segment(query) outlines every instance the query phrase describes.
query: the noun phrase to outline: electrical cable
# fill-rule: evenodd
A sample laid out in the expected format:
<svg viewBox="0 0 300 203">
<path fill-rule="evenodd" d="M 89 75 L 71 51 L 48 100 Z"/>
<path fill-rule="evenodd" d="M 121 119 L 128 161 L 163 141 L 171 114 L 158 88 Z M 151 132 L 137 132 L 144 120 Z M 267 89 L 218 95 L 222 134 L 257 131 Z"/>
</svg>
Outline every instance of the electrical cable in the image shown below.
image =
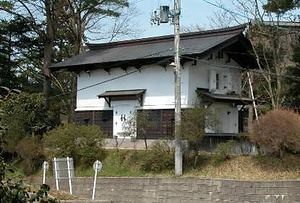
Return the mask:
<svg viewBox="0 0 300 203">
<path fill-rule="evenodd" d="M 140 68 L 136 70 L 126 73 L 122 75 L 116 76 L 118 77 L 111 78 L 107 80 L 96 83 L 79 89 L 77 90 L 71 91 L 67 93 L 63 93 L 49 97 L 46 99 L 49 100 L 58 97 L 70 94 L 71 93 L 77 92 L 94 87 L 105 83 L 119 79 L 127 76 L 128 75 L 135 74 L 133 73 L 139 72 L 146 69 L 146 67 L 142 68 Z M 153 53 L 148 54 L 144 56 L 141 58 L 140 59 L 146 58 L 150 56 L 153 56 L 158 55 L 165 52 L 170 51 L 170 49 L 167 49 L 165 50 Z M 126 62 L 120 62 L 116 64 L 114 64 L 114 66 L 118 66 L 120 67 Z"/>
<path fill-rule="evenodd" d="M 209 63 L 210 66 L 212 66 L 220 68 L 226 68 L 237 69 L 243 71 L 248 71 L 256 73 L 264 74 L 273 76 L 286 78 L 291 79 L 295 80 L 293 81 L 299 81 L 300 83 L 300 77 L 296 76 L 288 75 L 278 74 L 266 71 L 264 71 L 260 69 L 250 69 L 234 66 L 223 64 L 225 65 L 220 65 L 215 63 L 215 64 L 210 61 L 204 60 L 205 59 L 200 59 L 192 57 L 185 56 L 181 56 L 181 58 L 185 58 L 190 60 L 194 60 L 202 62 Z"/>
</svg>

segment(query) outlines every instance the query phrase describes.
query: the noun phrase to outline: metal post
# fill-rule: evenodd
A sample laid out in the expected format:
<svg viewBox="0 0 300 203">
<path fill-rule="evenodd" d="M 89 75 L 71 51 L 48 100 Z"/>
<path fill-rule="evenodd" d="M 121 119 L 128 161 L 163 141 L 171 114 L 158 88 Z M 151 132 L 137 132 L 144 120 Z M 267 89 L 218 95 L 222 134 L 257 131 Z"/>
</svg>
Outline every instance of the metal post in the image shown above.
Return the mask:
<svg viewBox="0 0 300 203">
<path fill-rule="evenodd" d="M 96 170 L 95 169 L 94 180 L 93 189 L 92 196 L 92 200 L 96 199 L 95 198 L 96 186 L 97 179 L 97 175 L 98 171 Z"/>
<path fill-rule="evenodd" d="M 179 176 L 182 175 L 182 141 L 180 129 L 181 125 L 181 75 L 180 58 L 179 53 L 180 31 L 180 26 L 179 22 L 180 12 L 180 0 L 174 0 L 174 60 L 175 66 L 174 70 L 175 80 L 175 128 L 174 132 L 175 136 L 175 174 Z"/>
<path fill-rule="evenodd" d="M 67 157 L 67 166 L 68 176 L 69 186 L 69 190 L 70 194 L 74 194 L 72 192 L 72 181 L 71 170 L 70 163 L 70 159 L 71 158 Z"/>
<path fill-rule="evenodd" d="M 102 163 L 98 160 L 94 162 L 93 167 L 95 171 L 94 180 L 93 191 L 92 196 L 92 200 L 96 199 L 95 198 L 96 188 L 97 176 L 98 170 L 99 172 L 102 168 Z"/>
<path fill-rule="evenodd" d="M 58 170 L 57 163 L 57 159 L 55 156 L 53 160 L 55 161 L 53 161 L 54 163 L 54 168 L 55 178 L 56 186 L 56 190 L 59 190 L 59 183 Z"/>
<path fill-rule="evenodd" d="M 48 162 L 44 161 L 43 164 L 43 184 L 46 184 L 46 172 L 49 168 L 49 166 Z"/>
</svg>

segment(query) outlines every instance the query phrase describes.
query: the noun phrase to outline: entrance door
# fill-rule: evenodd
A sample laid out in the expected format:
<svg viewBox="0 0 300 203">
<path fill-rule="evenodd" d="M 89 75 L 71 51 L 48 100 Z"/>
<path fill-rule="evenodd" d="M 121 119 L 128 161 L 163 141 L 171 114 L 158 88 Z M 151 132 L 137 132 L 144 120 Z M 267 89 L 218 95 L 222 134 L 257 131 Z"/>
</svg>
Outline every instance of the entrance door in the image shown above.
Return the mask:
<svg viewBox="0 0 300 203">
<path fill-rule="evenodd" d="M 114 106 L 114 110 L 113 121 L 114 125 L 113 130 L 113 135 L 115 136 L 122 137 L 126 136 L 124 133 L 124 125 L 127 124 L 128 126 L 128 120 L 132 118 L 134 116 L 135 108 L 133 105 L 117 105 L 119 106 Z M 130 136 L 132 136 L 131 134 Z M 128 138 L 130 138 L 129 136 Z"/>
</svg>

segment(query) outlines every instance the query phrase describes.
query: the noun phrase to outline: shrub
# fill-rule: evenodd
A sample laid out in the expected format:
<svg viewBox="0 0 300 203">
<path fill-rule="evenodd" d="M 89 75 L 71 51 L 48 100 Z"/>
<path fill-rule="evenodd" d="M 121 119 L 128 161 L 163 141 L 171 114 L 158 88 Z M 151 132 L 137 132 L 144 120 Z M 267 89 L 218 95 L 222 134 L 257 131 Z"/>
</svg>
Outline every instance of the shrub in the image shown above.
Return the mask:
<svg viewBox="0 0 300 203">
<path fill-rule="evenodd" d="M 266 148 L 271 148 L 273 152 L 282 157 L 284 151 L 289 151 L 297 154 L 300 150 L 300 116 L 296 113 L 291 110 L 280 109 L 276 109 L 271 111 L 265 115 L 260 117 L 259 122 L 255 122 L 250 129 L 249 136 L 250 140 L 258 146 Z"/>
<path fill-rule="evenodd" d="M 191 148 L 195 150 L 199 150 L 200 143 L 203 138 L 205 134 L 205 128 L 214 129 L 218 128 L 218 122 L 214 115 L 206 109 L 198 107 L 195 108 L 185 109 L 182 111 L 181 124 L 181 131 L 182 139 L 188 141 Z"/>
<path fill-rule="evenodd" d="M 217 128 L 218 123 L 216 118 L 215 118 L 213 114 L 206 109 L 198 107 L 195 108 L 185 109 L 182 111 L 181 124 L 181 132 L 182 138 L 183 140 L 187 140 L 189 145 L 188 150 L 189 151 L 184 152 L 184 162 L 185 166 L 189 166 L 193 165 L 193 167 L 196 167 L 198 160 L 198 151 L 200 147 L 201 142 L 205 134 L 205 128 L 213 129 Z"/>
<path fill-rule="evenodd" d="M 89 166 L 93 164 L 97 160 L 103 160 L 105 157 L 105 151 L 102 147 L 104 143 L 104 138 L 105 136 L 98 126 L 92 125 L 86 125 L 66 124 L 66 125 L 58 127 L 47 134 L 44 138 L 44 146 L 45 154 L 48 160 L 52 160 L 54 157 L 73 157 L 74 161 L 85 166 Z"/>
<path fill-rule="evenodd" d="M 214 153 L 214 155 L 215 159 L 214 159 L 216 163 L 219 163 L 230 159 L 232 154 L 233 154 L 233 148 L 236 144 L 237 143 L 233 140 L 229 140 L 229 141 L 221 143 L 219 143 L 213 153 Z"/>
<path fill-rule="evenodd" d="M 49 186 L 45 184 L 41 185 L 40 189 L 37 191 L 30 192 L 28 191 L 32 191 L 31 188 L 26 187 L 21 178 L 12 178 L 7 175 L 9 172 L 12 173 L 14 172 L 9 164 L 5 163 L 3 158 L 0 155 L 0 202 L 3 203 L 7 203 L 11 202 L 18 203 L 31 203 L 35 202 L 52 203 L 58 203 L 57 199 L 52 199 L 48 197 L 48 192 L 50 191 L 50 187 Z"/>
<path fill-rule="evenodd" d="M 26 137 L 21 140 L 18 144 L 16 148 L 17 152 L 21 157 L 21 166 L 23 167 L 25 174 L 29 174 L 33 172 L 41 166 L 44 160 L 43 147 L 42 147 L 40 138 L 36 136 L 35 137 L 29 136 L 31 137 Z"/>
<path fill-rule="evenodd" d="M 143 158 L 141 166 L 143 170 L 150 172 L 161 172 L 165 170 L 169 170 L 174 168 L 174 149 L 170 147 L 167 141 L 158 141 L 152 145 L 149 151 L 147 151 L 147 152 Z"/>
</svg>

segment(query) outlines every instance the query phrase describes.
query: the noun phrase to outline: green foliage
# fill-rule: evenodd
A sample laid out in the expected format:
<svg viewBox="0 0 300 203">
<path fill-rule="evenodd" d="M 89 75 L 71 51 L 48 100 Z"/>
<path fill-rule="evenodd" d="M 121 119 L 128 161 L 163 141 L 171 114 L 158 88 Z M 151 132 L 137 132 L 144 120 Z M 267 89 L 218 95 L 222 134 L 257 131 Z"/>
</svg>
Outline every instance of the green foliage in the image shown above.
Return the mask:
<svg viewBox="0 0 300 203">
<path fill-rule="evenodd" d="M 0 102 L 0 108 L 2 112 L 0 115 L 0 120 L 1 126 L 5 127 L 5 131 L 3 134 L 3 138 L 8 144 L 3 148 L 9 152 L 15 152 L 18 144 L 20 140 L 27 136 L 34 136 L 38 135 L 41 137 L 42 134 L 50 129 L 54 126 L 56 121 L 50 119 L 47 111 L 44 107 L 44 97 L 40 94 L 30 94 L 21 92 L 20 94 L 12 93 Z"/>
<path fill-rule="evenodd" d="M 35 137 L 29 136 L 31 137 L 25 137 L 20 141 L 19 142 L 16 148 L 17 153 L 21 156 L 21 164 L 20 164 L 26 175 L 30 174 L 39 169 L 42 164 L 44 160 L 43 147 L 41 143 L 41 139 L 40 138 L 35 136 Z"/>
<path fill-rule="evenodd" d="M 103 167 L 100 173 L 101 176 L 109 176 L 107 177 L 116 176 L 142 176 L 146 173 L 142 169 L 142 164 L 141 160 L 143 160 L 144 156 L 147 156 L 148 150 L 147 151 L 127 150 L 108 150 L 106 151 L 107 155 L 106 157 L 103 161 Z M 89 176 L 92 174 L 94 173 L 90 173 Z"/>
<path fill-rule="evenodd" d="M 94 125 L 87 125 L 65 124 L 67 125 L 60 126 L 50 131 L 44 138 L 44 144 L 45 154 L 48 160 L 51 160 L 55 157 L 72 157 L 78 165 L 90 166 L 97 160 L 103 160 L 105 157 L 105 152 L 102 147 L 104 143 L 104 138 L 106 137 L 99 127 Z"/>
<path fill-rule="evenodd" d="M 30 26 L 30 20 L 18 16 L 12 19 L 6 20 L 0 20 L 0 35 L 1 39 L 0 50 L 0 65 L 1 67 L 0 72 L 1 78 L 0 82 L 0 86 L 3 85 L 11 89 L 15 88 L 20 89 L 24 91 L 32 92 L 40 90 L 41 85 L 40 80 L 38 76 L 38 72 L 40 64 L 42 56 L 42 46 L 37 36 L 32 32 L 32 28 Z M 0 4 L 0 8 L 4 5 Z M 7 0 L 7 4 L 9 4 Z"/>
<path fill-rule="evenodd" d="M 265 115 L 260 117 L 259 121 L 255 122 L 250 129 L 249 136 L 250 140 L 258 146 L 265 148 L 271 148 L 274 153 L 281 157 L 283 156 L 283 152 L 287 151 L 295 153 L 300 153 L 300 116 L 296 113 L 291 110 L 276 109 L 271 111 Z"/>
<path fill-rule="evenodd" d="M 231 140 L 226 142 L 220 143 L 219 143 L 213 153 L 214 153 L 215 161 L 217 164 L 230 159 L 233 153 L 233 148 L 236 144 L 237 143 L 233 140 Z"/>
<path fill-rule="evenodd" d="M 217 129 L 218 122 L 214 115 L 206 109 L 198 107 L 195 108 L 187 109 L 182 110 L 181 125 L 181 132 L 182 138 L 183 140 L 187 140 L 189 143 L 190 149 L 197 150 L 199 149 L 199 144 L 200 146 L 201 141 L 205 134 L 205 128 L 213 129 Z"/>
<path fill-rule="evenodd" d="M 14 172 L 9 164 L 5 163 L 2 157 L 0 157 L 0 203 L 31 203 L 35 202 L 48 203 L 57 203 L 58 201 L 54 199 L 49 198 L 48 195 L 50 188 L 48 185 L 43 184 L 37 192 L 28 192 L 31 190 L 23 183 L 22 179 L 18 178 L 17 179 L 13 179 L 7 176 L 8 171 L 9 172 L 13 173 Z"/>
<path fill-rule="evenodd" d="M 284 14 L 286 12 L 295 8 L 299 2 L 298 0 L 268 0 L 266 4 L 264 6 L 263 4 L 263 9 L 267 11 L 268 12 L 272 12 L 278 14 Z"/>
<path fill-rule="evenodd" d="M 190 109 L 184 109 L 184 111 L 182 111 L 181 124 L 181 129 L 182 139 L 184 140 L 188 140 L 191 144 L 194 150 L 196 146 L 198 146 L 205 134 L 205 128 L 206 112 L 204 109 L 200 108 L 194 108 Z"/>
<path fill-rule="evenodd" d="M 154 172 L 156 173 L 161 172 L 166 170 L 170 170 L 174 168 L 174 149 L 170 147 L 168 142 L 166 141 L 157 141 L 156 143 L 152 145 L 149 151 L 145 155 L 141 161 L 141 165 L 142 169 L 148 172 Z"/>
<path fill-rule="evenodd" d="M 218 122 L 216 118 L 211 112 L 206 109 L 198 107 L 194 107 L 196 108 L 185 109 L 182 111 L 181 124 L 181 135 L 183 140 L 187 140 L 189 145 L 187 150 L 185 150 L 184 155 L 184 159 L 183 159 L 185 167 L 187 167 L 191 166 L 196 167 L 198 160 L 198 151 L 202 140 L 205 134 L 205 128 L 214 129 L 216 129 L 218 125 Z"/>
</svg>

